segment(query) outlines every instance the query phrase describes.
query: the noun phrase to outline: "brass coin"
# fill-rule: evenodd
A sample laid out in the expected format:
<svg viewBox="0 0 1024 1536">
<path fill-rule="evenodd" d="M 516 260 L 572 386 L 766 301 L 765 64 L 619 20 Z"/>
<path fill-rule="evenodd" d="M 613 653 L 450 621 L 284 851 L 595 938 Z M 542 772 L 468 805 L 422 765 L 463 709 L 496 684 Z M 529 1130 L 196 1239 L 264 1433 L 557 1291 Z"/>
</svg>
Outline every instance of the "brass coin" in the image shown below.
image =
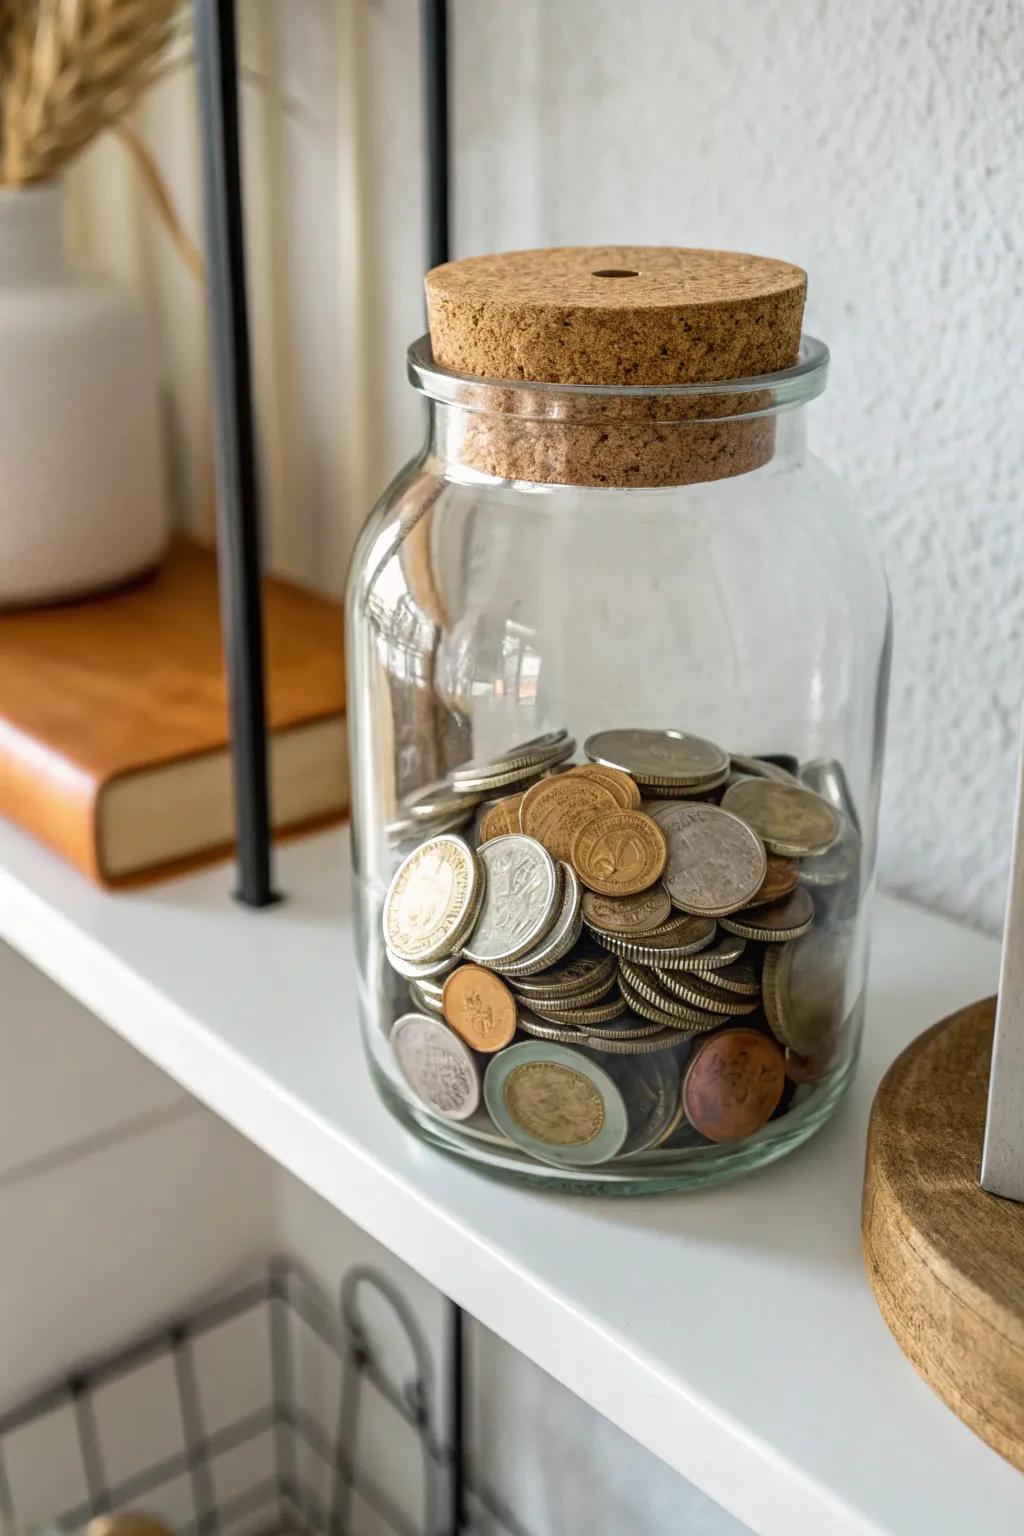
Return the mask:
<svg viewBox="0 0 1024 1536">
<path fill-rule="evenodd" d="M 805 888 L 798 886 L 790 895 L 770 904 L 736 913 L 720 919 L 721 926 L 729 932 L 750 940 L 771 943 L 795 940 L 807 932 L 813 923 L 814 909 L 812 898 Z"/>
<path fill-rule="evenodd" d="M 770 852 L 767 856 L 767 866 L 765 876 L 760 888 L 748 904 L 750 908 L 776 901 L 789 894 L 797 885 L 800 873 L 799 866 L 792 860 Z"/>
<path fill-rule="evenodd" d="M 777 1038 L 801 1057 L 816 1058 L 830 1038 L 838 1034 L 843 1022 L 845 990 L 845 950 L 834 935 L 823 930 L 809 934 L 795 942 L 775 947 L 766 953 L 763 978 L 764 1011 Z"/>
<path fill-rule="evenodd" d="M 730 1016 L 745 1014 L 756 1010 L 760 1005 L 760 998 L 756 995 L 747 995 L 719 987 L 707 979 L 686 971 L 672 972 L 654 972 L 658 983 L 665 991 L 696 1008 L 721 1015 Z M 709 979 L 715 973 L 708 973 Z"/>
<path fill-rule="evenodd" d="M 597 893 L 609 896 L 625 896 L 641 892 L 660 878 L 665 867 L 667 848 L 664 834 L 654 821 L 639 811 L 619 810 L 603 813 L 586 822 L 575 835 L 572 846 L 571 861 L 584 884 Z"/>
<path fill-rule="evenodd" d="M 642 935 L 653 931 L 670 917 L 672 912 L 671 899 L 663 884 L 658 884 L 633 895 L 620 897 L 605 896 L 589 891 L 585 892 L 582 899 L 583 918 L 587 925 L 602 932 L 625 936 Z"/>
<path fill-rule="evenodd" d="M 525 794 L 521 792 L 503 798 L 490 808 L 481 823 L 479 841 L 483 843 L 495 837 L 520 832 L 519 811 Z"/>
<path fill-rule="evenodd" d="M 640 809 L 641 799 L 639 788 L 629 775 L 617 769 L 591 763 L 571 767 L 568 771 L 571 775 L 585 777 L 606 787 L 615 797 L 620 809 Z"/>
<path fill-rule="evenodd" d="M 709 1140 L 718 1143 L 742 1141 L 766 1124 L 780 1101 L 785 1084 L 784 1058 L 777 1044 L 766 1035 L 749 1028 L 739 1027 L 722 1030 L 697 1046 L 686 1071 L 683 1086 L 684 1113 L 691 1126 Z"/>
<path fill-rule="evenodd" d="M 722 802 L 723 807 L 740 817 L 759 835 L 769 851 L 789 857 L 802 857 L 824 852 L 835 840 L 839 832 L 839 818 L 832 806 L 812 791 L 800 786 L 764 778 L 749 778 L 734 784 L 727 790 Z"/>
<path fill-rule="evenodd" d="M 448 1023 L 470 1047 L 479 1052 L 490 1053 L 500 1050 L 513 1039 L 517 1024 L 517 1013 L 515 1000 L 509 988 L 488 969 L 468 963 L 459 967 L 448 976 L 442 992 L 442 1012 Z"/>
<path fill-rule="evenodd" d="M 594 934 L 595 941 L 613 953 L 642 964 L 661 965 L 673 969 L 691 955 L 711 945 L 717 931 L 714 919 L 694 916 L 681 916 L 668 931 L 627 940 L 618 936 Z"/>
<path fill-rule="evenodd" d="M 598 1090 L 587 1077 L 560 1063 L 536 1060 L 515 1068 L 504 1085 L 504 1104 L 509 1115 L 529 1136 L 556 1147 L 578 1147 L 591 1141 L 599 1134 L 604 1122 L 604 1102 Z"/>
<path fill-rule="evenodd" d="M 386 945 L 400 960 L 425 965 L 453 952 L 479 901 L 483 881 L 479 861 L 464 840 L 449 833 L 428 839 L 410 853 L 395 872 L 383 906 L 383 926 Z"/>
<path fill-rule="evenodd" d="M 571 862 L 573 841 L 579 829 L 599 813 L 618 807 L 616 799 L 609 788 L 591 780 L 567 773 L 542 780 L 526 793 L 520 808 L 520 825 L 523 832 L 541 842 L 556 859 Z"/>
</svg>

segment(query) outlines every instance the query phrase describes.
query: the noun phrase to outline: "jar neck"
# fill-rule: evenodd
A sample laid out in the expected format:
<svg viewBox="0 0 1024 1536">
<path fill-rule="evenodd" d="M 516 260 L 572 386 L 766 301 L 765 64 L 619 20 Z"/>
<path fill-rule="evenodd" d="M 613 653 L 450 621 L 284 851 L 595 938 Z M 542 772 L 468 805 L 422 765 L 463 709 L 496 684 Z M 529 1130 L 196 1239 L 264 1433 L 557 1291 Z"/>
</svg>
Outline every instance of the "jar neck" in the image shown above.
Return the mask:
<svg viewBox="0 0 1024 1536">
<path fill-rule="evenodd" d="M 800 466 L 806 458 L 806 406 L 796 405 L 774 412 L 708 420 L 651 421 L 612 415 L 603 421 L 532 419 L 430 399 L 427 452 L 442 462 L 449 478 L 468 480 L 488 479 L 612 489 L 654 489 L 716 481 L 770 468 L 773 474 Z"/>
<path fill-rule="evenodd" d="M 65 280 L 70 272 L 64 241 L 65 186 L 61 180 L 26 186 L 0 189 L 0 290 L 47 286 Z"/>
</svg>

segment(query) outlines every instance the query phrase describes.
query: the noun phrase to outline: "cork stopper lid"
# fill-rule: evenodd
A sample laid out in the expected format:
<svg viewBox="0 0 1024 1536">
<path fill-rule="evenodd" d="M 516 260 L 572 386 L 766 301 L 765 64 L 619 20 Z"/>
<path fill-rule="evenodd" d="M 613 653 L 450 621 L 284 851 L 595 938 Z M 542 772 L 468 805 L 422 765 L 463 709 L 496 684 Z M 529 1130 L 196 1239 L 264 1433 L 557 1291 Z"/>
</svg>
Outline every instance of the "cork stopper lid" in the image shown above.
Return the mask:
<svg viewBox="0 0 1024 1536">
<path fill-rule="evenodd" d="M 596 246 L 526 251 L 476 257 L 440 265 L 426 276 L 426 290 L 431 343 L 435 362 L 449 371 L 483 378 L 583 385 L 685 385 L 757 376 L 788 368 L 797 362 L 806 289 L 805 271 L 787 262 L 742 253 L 666 247 Z"/>
</svg>

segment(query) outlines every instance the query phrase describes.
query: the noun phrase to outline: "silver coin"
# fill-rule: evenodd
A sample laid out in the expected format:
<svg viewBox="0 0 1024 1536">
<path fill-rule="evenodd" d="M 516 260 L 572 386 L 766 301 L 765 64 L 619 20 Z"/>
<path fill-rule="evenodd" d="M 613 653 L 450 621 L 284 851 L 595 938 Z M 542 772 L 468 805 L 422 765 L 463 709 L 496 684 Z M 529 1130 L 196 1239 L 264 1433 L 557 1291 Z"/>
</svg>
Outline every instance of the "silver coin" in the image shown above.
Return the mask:
<svg viewBox="0 0 1024 1536">
<path fill-rule="evenodd" d="M 627 1065 L 620 1057 L 611 1056 L 602 1063 L 620 1089 L 626 1106 L 629 1129 L 619 1156 L 626 1156 L 650 1149 L 671 1133 L 681 1117 L 682 1074 L 680 1064 L 673 1055 L 666 1052 L 641 1057 Z"/>
<path fill-rule="evenodd" d="M 631 1056 L 638 1056 L 671 1050 L 681 1057 L 692 1048 L 690 1033 L 667 1027 L 659 1027 L 654 1032 L 641 1037 L 613 1037 L 603 1033 L 599 1036 L 593 1032 L 583 1034 L 581 1043 L 594 1052 Z"/>
<path fill-rule="evenodd" d="M 429 822 L 452 815 L 469 815 L 473 807 L 467 803 L 469 797 L 454 790 L 451 779 L 447 777 L 430 783 L 402 801 L 398 811 L 414 822 Z"/>
<path fill-rule="evenodd" d="M 737 935 L 729 934 L 719 934 L 717 941 L 712 945 L 682 958 L 673 964 L 671 968 L 713 974 L 737 961 L 746 949 L 746 941 Z M 660 960 L 654 964 L 662 965 Z"/>
<path fill-rule="evenodd" d="M 421 1012 L 436 1016 L 443 1017 L 443 1009 L 440 997 L 425 992 L 420 984 L 412 980 L 409 984 L 410 998 L 415 1009 Z"/>
<path fill-rule="evenodd" d="M 676 730 L 623 729 L 599 732 L 585 740 L 584 751 L 592 761 L 619 768 L 629 774 L 639 783 L 694 785 L 719 776 L 728 771 L 729 755 L 714 743 Z"/>
<path fill-rule="evenodd" d="M 549 932 L 539 944 L 525 954 L 520 960 L 495 968 L 510 979 L 530 976 L 554 966 L 574 947 L 582 932 L 581 887 L 576 871 L 567 862 L 560 861 L 562 880 L 562 906 Z"/>
<path fill-rule="evenodd" d="M 840 811 L 840 833 L 835 843 L 821 855 L 805 857 L 800 866 L 800 879 L 805 884 L 817 887 L 836 886 L 859 875 L 862 853 L 861 837 Z"/>
<path fill-rule="evenodd" d="M 477 851 L 485 872 L 485 893 L 478 918 L 468 939 L 463 941 L 463 953 L 467 959 L 486 966 L 513 962 L 535 947 L 548 933 L 558 914 L 561 897 L 561 874 L 555 862 L 541 843 L 522 834 L 508 834 L 488 841 Z"/>
<path fill-rule="evenodd" d="M 540 975 L 513 979 L 513 989 L 527 998 L 534 993 L 552 998 L 559 996 L 567 997 L 587 991 L 603 982 L 612 983 L 617 973 L 616 958 L 606 953 L 594 951 L 582 955 L 578 953 L 562 964 Z"/>
<path fill-rule="evenodd" d="M 476 1111 L 480 1101 L 480 1079 L 475 1058 L 458 1036 L 442 1020 L 411 1012 L 399 1018 L 391 1029 L 389 1038 L 398 1067 L 411 1090 L 427 1107 L 445 1118 L 459 1121 L 467 1119 Z"/>
<path fill-rule="evenodd" d="M 531 999 L 531 1007 L 534 1013 L 550 1022 L 570 1024 L 585 1030 L 591 1025 L 600 1025 L 623 1016 L 627 1011 L 626 1003 L 619 994 L 610 994 L 596 1002 L 583 1004 L 574 999 L 562 1002 L 561 1006 L 551 1006 L 536 998 Z"/>
<path fill-rule="evenodd" d="M 699 799 L 710 794 L 728 783 L 731 775 L 727 772 L 708 780 L 692 785 L 672 785 L 648 783 L 644 787 L 646 795 L 657 805 L 665 800 L 688 799 Z M 645 808 L 642 802 L 641 809 Z"/>
<path fill-rule="evenodd" d="M 679 923 L 663 931 L 628 940 L 616 936 L 594 933 L 595 940 L 614 954 L 644 964 L 656 964 L 671 968 L 690 955 L 708 947 L 715 941 L 716 922 L 708 917 L 687 915 L 680 918 Z"/>
<path fill-rule="evenodd" d="M 835 759 L 819 759 L 801 764 L 799 772 L 801 782 L 824 798 L 849 821 L 856 832 L 862 832 L 855 799 L 842 763 Z"/>
<path fill-rule="evenodd" d="M 582 1008 L 606 998 L 616 985 L 617 971 L 613 970 L 607 977 L 603 976 L 588 988 L 575 991 L 568 995 L 558 993 L 551 995 L 539 989 L 528 994 L 518 991 L 517 995 L 530 1005 L 546 1011 L 555 1011 L 564 1012 L 570 1008 Z M 514 979 L 511 983 L 513 990 L 517 990 L 517 983 Z M 537 977 L 539 982 L 544 977 Z"/>
<path fill-rule="evenodd" d="M 683 911 L 703 916 L 719 916 L 745 907 L 760 888 L 767 869 L 766 851 L 758 835 L 734 814 L 713 805 L 676 804 L 660 810 L 655 817 L 667 840 L 668 856 L 663 881 L 675 906 Z"/>
<path fill-rule="evenodd" d="M 464 803 L 447 813 L 428 820 L 406 815 L 388 822 L 385 827 L 385 836 L 390 847 L 396 848 L 414 841 L 418 844 L 427 835 L 440 835 L 445 832 L 462 830 L 473 818 L 478 803 L 473 797 L 466 797 Z"/>
<path fill-rule="evenodd" d="M 790 784 L 800 783 L 795 775 L 779 765 L 763 759 L 734 753 L 730 755 L 733 772 L 746 776 L 763 777 Z"/>
<path fill-rule="evenodd" d="M 406 979 L 418 981 L 445 975 L 460 962 L 457 954 L 444 956 L 439 960 L 424 964 L 407 961 L 386 946 L 386 957 L 391 967 Z"/>
<path fill-rule="evenodd" d="M 551 733 L 551 739 L 544 743 L 544 738 L 537 738 L 535 742 L 525 744 L 489 759 L 477 759 L 460 765 L 451 771 L 450 780 L 455 787 L 500 779 L 510 774 L 516 776 L 536 774 L 566 759 L 575 751 L 575 743 L 565 732 Z"/>
</svg>

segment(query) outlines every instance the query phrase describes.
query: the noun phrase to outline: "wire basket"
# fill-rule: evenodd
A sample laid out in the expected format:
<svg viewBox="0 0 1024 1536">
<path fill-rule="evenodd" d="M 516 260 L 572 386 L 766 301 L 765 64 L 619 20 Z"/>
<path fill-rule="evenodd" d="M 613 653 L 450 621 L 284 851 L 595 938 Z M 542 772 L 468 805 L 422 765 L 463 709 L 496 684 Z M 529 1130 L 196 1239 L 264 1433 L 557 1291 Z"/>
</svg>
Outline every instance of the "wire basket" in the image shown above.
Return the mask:
<svg viewBox="0 0 1024 1536">
<path fill-rule="evenodd" d="M 469 1529 L 468 1502 L 488 1517 L 488 1529 L 523 1536 L 493 1496 L 462 1481 L 460 1410 L 452 1426 L 455 1445 L 445 1444 L 438 1431 L 431 1356 L 422 1331 L 403 1296 L 386 1277 L 366 1267 L 355 1267 L 344 1279 L 336 1309 L 294 1262 L 278 1260 L 257 1281 L 163 1325 L 61 1379 L 0 1415 L 0 1532 L 46 1522 L 74 1532 L 98 1515 L 143 1507 L 181 1536 L 246 1536 L 288 1530 L 318 1536 L 357 1536 L 360 1524 L 402 1536 L 454 1536 Z M 414 1516 L 358 1453 L 360 1419 L 382 1406 L 410 1431 L 422 1463 L 418 1508 Z M 411 1351 L 412 1373 L 402 1382 L 386 1371 L 366 1321 L 368 1298 L 389 1312 Z M 144 1424 L 151 1443 L 145 1455 L 134 1445 Z M 459 1349 L 453 1349 L 453 1365 L 461 1376 Z"/>
</svg>

